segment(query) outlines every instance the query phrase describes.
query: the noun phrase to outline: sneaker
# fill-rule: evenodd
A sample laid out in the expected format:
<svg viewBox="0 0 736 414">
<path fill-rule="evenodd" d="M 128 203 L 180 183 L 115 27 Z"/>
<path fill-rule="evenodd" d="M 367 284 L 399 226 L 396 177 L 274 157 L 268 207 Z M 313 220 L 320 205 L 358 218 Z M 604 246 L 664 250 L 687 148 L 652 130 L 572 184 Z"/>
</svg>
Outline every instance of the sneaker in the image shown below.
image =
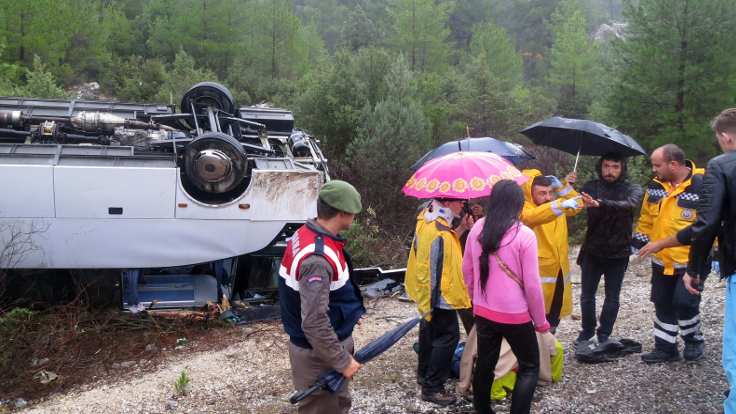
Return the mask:
<svg viewBox="0 0 736 414">
<path fill-rule="evenodd" d="M 664 351 L 659 349 L 656 349 L 651 352 L 643 354 L 641 356 L 643 362 L 651 364 L 654 363 L 671 362 L 680 360 L 680 355 L 678 351 L 674 351 L 673 353 Z"/>
<path fill-rule="evenodd" d="M 456 398 L 449 394 L 444 391 L 437 392 L 433 392 L 429 393 L 422 392 L 422 397 L 421 395 L 422 400 L 436 404 L 442 406 L 448 406 L 456 402 Z"/>
<path fill-rule="evenodd" d="M 607 335 L 598 334 L 597 337 L 598 342 L 599 344 L 603 344 L 609 341 L 609 336 Z"/>
<path fill-rule="evenodd" d="M 683 356 L 686 361 L 698 361 L 704 357 L 704 342 L 686 342 L 685 347 L 683 352 Z"/>
</svg>

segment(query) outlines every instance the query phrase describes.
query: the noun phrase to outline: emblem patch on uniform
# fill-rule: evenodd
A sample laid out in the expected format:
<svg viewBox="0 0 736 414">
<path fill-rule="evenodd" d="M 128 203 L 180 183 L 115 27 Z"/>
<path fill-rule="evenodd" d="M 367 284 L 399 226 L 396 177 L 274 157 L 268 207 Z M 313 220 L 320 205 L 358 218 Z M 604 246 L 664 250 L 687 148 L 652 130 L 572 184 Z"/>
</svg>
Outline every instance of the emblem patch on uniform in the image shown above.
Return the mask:
<svg viewBox="0 0 736 414">
<path fill-rule="evenodd" d="M 691 219 L 694 217 L 694 213 L 692 209 L 683 209 L 681 213 L 681 217 L 684 219 L 690 220 Z"/>
</svg>

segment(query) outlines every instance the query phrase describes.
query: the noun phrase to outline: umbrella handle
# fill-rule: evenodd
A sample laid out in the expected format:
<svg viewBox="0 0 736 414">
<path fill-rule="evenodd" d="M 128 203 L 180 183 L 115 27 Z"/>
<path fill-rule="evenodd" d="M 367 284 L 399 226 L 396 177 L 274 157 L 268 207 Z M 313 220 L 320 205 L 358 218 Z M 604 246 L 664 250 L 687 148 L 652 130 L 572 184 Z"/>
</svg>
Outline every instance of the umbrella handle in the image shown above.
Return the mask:
<svg viewBox="0 0 736 414">
<path fill-rule="evenodd" d="M 317 381 L 314 385 L 302 391 L 296 393 L 290 397 L 289 402 L 292 404 L 296 404 L 300 402 L 315 392 L 319 390 L 325 386 L 321 381 Z"/>
</svg>

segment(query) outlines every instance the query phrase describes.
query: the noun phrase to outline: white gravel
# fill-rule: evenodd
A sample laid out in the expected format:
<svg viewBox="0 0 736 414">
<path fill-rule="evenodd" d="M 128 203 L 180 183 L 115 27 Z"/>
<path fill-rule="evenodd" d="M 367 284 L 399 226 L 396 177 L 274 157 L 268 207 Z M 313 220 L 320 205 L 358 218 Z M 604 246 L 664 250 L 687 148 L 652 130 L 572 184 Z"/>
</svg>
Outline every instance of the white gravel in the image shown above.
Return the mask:
<svg viewBox="0 0 736 414">
<path fill-rule="evenodd" d="M 52 396 L 44 401 L 31 401 L 26 413 L 160 413 L 171 412 L 194 413 L 278 413 L 293 412 L 287 400 L 292 391 L 285 335 L 278 323 L 264 323 L 240 328 L 241 340 L 223 349 L 192 354 L 180 353 L 170 356 L 158 371 L 136 371 L 86 385 L 63 395 Z M 557 336 L 566 347 L 565 375 L 560 383 L 538 388 L 532 412 L 540 413 L 720 413 L 723 393 L 727 386 L 720 363 L 721 333 L 724 292 L 715 277 L 708 281 L 701 308 L 706 345 L 706 359 L 696 363 L 679 362 L 661 365 L 645 365 L 637 354 L 612 363 L 588 365 L 575 362 L 569 351 L 579 329 L 580 320 L 570 319 L 563 321 Z M 435 413 L 468 412 L 470 406 L 467 402 L 443 409 L 421 401 L 415 377 L 416 356 L 411 347 L 416 338 L 416 329 L 387 353 L 365 366 L 353 383 L 353 413 Z M 627 273 L 622 294 L 621 307 L 614 334 L 643 342 L 645 352 L 653 348 L 652 323 L 653 307 L 649 300 L 649 274 L 647 265 L 633 264 Z M 355 331 L 356 344 L 360 346 L 415 313 L 415 306 L 392 299 L 379 299 L 368 304 L 369 315 Z M 174 397 L 173 384 L 183 370 L 192 378 L 189 395 Z M 508 402 L 495 405 L 498 412 L 508 412 Z M 579 286 L 575 286 L 575 308 L 578 315 Z M 602 287 L 599 292 L 598 307 L 602 301 Z"/>
</svg>

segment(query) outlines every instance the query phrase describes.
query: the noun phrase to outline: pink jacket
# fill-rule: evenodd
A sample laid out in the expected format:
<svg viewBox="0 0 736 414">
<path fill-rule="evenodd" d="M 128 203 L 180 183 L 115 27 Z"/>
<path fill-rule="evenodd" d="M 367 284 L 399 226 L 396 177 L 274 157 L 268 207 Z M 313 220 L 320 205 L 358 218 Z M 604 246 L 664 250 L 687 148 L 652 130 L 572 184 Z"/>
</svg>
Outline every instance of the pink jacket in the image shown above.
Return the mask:
<svg viewBox="0 0 736 414">
<path fill-rule="evenodd" d="M 474 314 L 492 321 L 508 324 L 521 324 L 533 321 L 537 331 L 543 332 L 549 329 L 549 324 L 546 319 L 544 302 L 539 274 L 536 236 L 532 230 L 519 222 L 511 227 L 504 236 L 498 254 L 510 269 L 522 280 L 523 289 L 500 268 L 493 254 L 489 255 L 489 265 L 490 273 L 484 293 L 481 289 L 479 260 L 483 249 L 478 238 L 482 231 L 485 221 L 484 217 L 475 223 L 467 238 L 462 267 L 466 286 L 473 303 Z"/>
</svg>

